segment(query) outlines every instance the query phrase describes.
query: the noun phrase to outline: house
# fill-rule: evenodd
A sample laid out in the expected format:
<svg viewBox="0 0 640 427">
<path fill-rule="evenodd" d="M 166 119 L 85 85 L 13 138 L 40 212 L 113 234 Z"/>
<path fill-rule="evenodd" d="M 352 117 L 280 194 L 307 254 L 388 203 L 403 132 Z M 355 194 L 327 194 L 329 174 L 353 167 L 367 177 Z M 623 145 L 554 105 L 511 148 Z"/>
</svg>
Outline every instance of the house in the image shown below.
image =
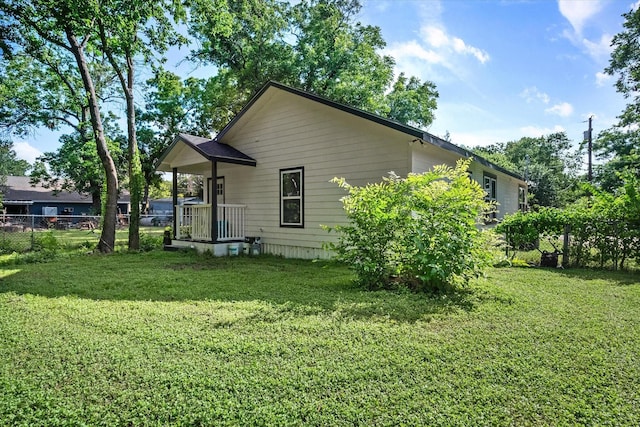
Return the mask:
<svg viewBox="0 0 640 427">
<path fill-rule="evenodd" d="M 391 170 L 402 177 L 411 172 L 424 172 L 439 164 L 454 165 L 459 158 L 471 158 L 470 175 L 484 186 L 488 197 L 499 203 L 498 219 L 523 207 L 525 202 L 526 184 L 521 177 L 451 143 L 418 129 L 275 82 L 269 82 L 257 93 L 243 110 L 213 139 L 180 134 L 159 160 L 157 170 L 173 173 L 174 203 L 174 245 L 208 249 L 220 254 L 224 253 L 228 242 L 241 241 L 248 236 L 260 238 L 263 252 L 298 258 L 324 258 L 329 255 L 323 248 L 323 243 L 336 237 L 327 233 L 320 225 L 331 226 L 346 222 L 340 199 L 346 193 L 329 181 L 335 177 L 344 177 L 351 185 L 363 185 L 378 181 Z M 189 207 L 177 206 L 177 177 L 179 173 L 200 174 L 206 183 L 204 191 L 204 204 Z"/>
<path fill-rule="evenodd" d="M 0 193 L 2 193 L 2 209 L 4 214 L 11 215 L 41 215 L 49 217 L 54 217 L 60 215 L 92 215 L 92 197 L 77 192 L 59 191 L 44 187 L 40 184 L 32 185 L 28 176 L 7 176 L 4 184 L 0 186 Z M 118 199 L 118 208 L 122 214 L 129 214 L 129 195 L 127 194 Z"/>
</svg>

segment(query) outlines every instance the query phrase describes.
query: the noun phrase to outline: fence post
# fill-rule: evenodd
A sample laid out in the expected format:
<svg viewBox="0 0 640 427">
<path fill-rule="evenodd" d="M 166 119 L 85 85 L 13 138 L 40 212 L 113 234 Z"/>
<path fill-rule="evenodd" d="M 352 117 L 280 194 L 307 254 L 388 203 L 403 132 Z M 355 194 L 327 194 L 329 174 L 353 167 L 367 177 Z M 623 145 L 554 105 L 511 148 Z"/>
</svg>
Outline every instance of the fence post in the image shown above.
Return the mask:
<svg viewBox="0 0 640 427">
<path fill-rule="evenodd" d="M 563 248 L 562 261 L 562 265 L 563 269 L 568 267 L 570 263 L 569 246 L 569 236 L 571 228 L 570 224 L 565 224 L 564 231 Z"/>
<path fill-rule="evenodd" d="M 506 227 L 505 236 L 505 255 L 508 260 L 509 257 L 509 238 L 510 226 L 508 226 Z"/>
<path fill-rule="evenodd" d="M 618 221 L 613 220 L 613 225 L 615 241 L 613 257 L 613 270 L 616 271 L 618 270 L 619 247 L 619 239 L 620 241 L 619 234 Z"/>
<path fill-rule="evenodd" d="M 32 252 L 35 248 L 35 215 L 31 215 L 31 246 L 30 250 L 32 250 Z"/>
</svg>

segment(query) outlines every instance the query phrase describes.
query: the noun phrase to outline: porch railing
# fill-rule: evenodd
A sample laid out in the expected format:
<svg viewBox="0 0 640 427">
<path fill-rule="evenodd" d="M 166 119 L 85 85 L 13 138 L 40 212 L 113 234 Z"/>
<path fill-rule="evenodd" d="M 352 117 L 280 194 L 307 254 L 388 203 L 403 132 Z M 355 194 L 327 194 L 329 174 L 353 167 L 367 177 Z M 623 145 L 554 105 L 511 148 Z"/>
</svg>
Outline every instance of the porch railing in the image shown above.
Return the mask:
<svg viewBox="0 0 640 427">
<path fill-rule="evenodd" d="M 176 239 L 186 239 L 208 241 L 212 241 L 211 219 L 212 207 L 209 203 L 205 205 L 197 205 L 177 206 L 177 218 L 178 222 L 176 232 Z M 217 227 L 218 241 L 223 241 L 244 240 L 245 236 L 245 205 L 235 204 L 219 204 L 217 210 Z"/>
</svg>

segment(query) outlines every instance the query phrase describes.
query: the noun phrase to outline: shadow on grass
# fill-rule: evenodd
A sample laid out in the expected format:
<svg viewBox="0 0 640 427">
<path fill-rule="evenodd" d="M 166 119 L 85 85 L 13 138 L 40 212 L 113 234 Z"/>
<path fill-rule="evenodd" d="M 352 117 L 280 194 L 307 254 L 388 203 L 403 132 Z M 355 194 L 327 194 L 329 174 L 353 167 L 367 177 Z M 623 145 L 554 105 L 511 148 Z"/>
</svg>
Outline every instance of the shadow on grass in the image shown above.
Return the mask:
<svg viewBox="0 0 640 427">
<path fill-rule="evenodd" d="M 270 305 L 277 312 L 298 315 L 332 315 L 344 318 L 378 318 L 406 322 L 429 320 L 435 316 L 462 311 L 470 311 L 487 299 L 496 300 L 495 296 L 476 289 L 462 289 L 455 292 L 436 294 L 417 294 L 406 291 L 366 291 L 353 284 L 353 275 L 345 266 L 328 262 L 314 262 L 265 256 L 255 257 L 217 258 L 181 253 L 158 252 L 147 254 L 115 254 L 107 256 L 79 256 L 55 262 L 1 267 L 7 271 L 15 269 L 0 280 L 0 292 L 38 295 L 53 298 L 71 296 L 95 300 L 122 301 L 178 301 L 261 302 Z"/>
</svg>

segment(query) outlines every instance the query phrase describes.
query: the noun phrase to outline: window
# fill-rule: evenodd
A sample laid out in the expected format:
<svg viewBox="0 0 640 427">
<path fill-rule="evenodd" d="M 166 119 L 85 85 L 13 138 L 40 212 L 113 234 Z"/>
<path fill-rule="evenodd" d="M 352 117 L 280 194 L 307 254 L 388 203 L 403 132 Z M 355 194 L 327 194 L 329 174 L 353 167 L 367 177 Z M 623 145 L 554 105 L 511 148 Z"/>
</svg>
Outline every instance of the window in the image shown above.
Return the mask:
<svg viewBox="0 0 640 427">
<path fill-rule="evenodd" d="M 486 193 L 485 198 L 486 201 L 495 203 L 497 200 L 497 176 L 491 175 L 485 173 L 483 176 L 483 187 Z M 496 219 L 497 213 L 494 209 L 494 211 L 488 214 L 485 219 L 485 222 L 490 222 Z"/>
<path fill-rule="evenodd" d="M 520 211 L 525 212 L 527 211 L 527 192 L 525 187 L 519 186 L 518 189 L 519 193 L 518 194 L 518 206 Z"/>
<path fill-rule="evenodd" d="M 300 166 L 299 168 L 285 169 L 280 170 L 280 226 L 285 227 L 303 227 L 303 199 L 304 195 L 303 190 L 303 175 L 304 169 Z"/>
</svg>

